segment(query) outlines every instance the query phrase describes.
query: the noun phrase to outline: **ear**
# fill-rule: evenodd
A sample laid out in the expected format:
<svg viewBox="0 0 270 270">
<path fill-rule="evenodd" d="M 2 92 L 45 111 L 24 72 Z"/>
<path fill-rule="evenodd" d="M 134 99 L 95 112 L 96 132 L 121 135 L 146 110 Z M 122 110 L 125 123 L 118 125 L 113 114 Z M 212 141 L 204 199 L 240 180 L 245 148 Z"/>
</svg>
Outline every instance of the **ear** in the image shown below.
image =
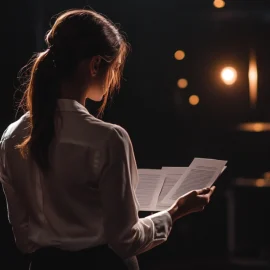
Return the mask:
<svg viewBox="0 0 270 270">
<path fill-rule="evenodd" d="M 94 77 L 96 76 L 99 70 L 101 59 L 101 57 L 99 56 L 95 56 L 91 59 L 90 64 L 90 68 L 91 76 Z"/>
</svg>

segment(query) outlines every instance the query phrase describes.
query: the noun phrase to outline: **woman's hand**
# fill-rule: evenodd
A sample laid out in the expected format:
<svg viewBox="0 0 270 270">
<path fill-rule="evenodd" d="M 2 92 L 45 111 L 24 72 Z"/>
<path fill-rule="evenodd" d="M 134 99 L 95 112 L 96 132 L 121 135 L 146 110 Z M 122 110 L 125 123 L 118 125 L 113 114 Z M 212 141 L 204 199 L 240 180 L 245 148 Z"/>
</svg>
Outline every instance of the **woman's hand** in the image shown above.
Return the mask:
<svg viewBox="0 0 270 270">
<path fill-rule="evenodd" d="M 172 218 L 173 222 L 182 217 L 191 213 L 202 211 L 203 211 L 205 206 L 210 202 L 210 198 L 213 193 L 215 189 L 214 185 L 213 187 L 199 190 L 195 190 L 188 193 L 179 198 L 172 206 L 168 211 L 170 214 Z"/>
</svg>

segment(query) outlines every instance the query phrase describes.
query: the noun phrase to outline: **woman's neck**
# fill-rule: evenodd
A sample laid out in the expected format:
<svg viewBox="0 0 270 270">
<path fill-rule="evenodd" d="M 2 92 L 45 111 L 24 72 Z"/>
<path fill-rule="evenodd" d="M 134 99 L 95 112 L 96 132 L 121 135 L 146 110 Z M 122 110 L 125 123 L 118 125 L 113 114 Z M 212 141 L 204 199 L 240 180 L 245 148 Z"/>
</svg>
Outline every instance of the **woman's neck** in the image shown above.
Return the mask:
<svg viewBox="0 0 270 270">
<path fill-rule="evenodd" d="M 86 94 L 76 84 L 76 86 L 69 82 L 63 82 L 61 85 L 59 98 L 62 99 L 70 99 L 75 100 L 84 106 L 85 106 L 86 96 Z"/>
</svg>

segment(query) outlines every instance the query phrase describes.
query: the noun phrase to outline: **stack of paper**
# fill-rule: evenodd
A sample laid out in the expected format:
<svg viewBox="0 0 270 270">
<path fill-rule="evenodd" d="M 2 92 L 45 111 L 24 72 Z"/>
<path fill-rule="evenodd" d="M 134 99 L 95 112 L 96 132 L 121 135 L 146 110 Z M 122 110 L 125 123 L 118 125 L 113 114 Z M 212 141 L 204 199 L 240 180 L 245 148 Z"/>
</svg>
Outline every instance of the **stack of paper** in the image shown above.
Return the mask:
<svg viewBox="0 0 270 270">
<path fill-rule="evenodd" d="M 139 169 L 138 171 L 140 180 L 136 190 L 136 194 L 140 207 L 140 211 L 161 211 L 168 208 L 180 197 L 190 191 L 204 188 L 211 187 L 218 177 L 225 169 L 227 161 L 210 159 L 195 158 L 189 167 L 164 167 L 160 170 L 154 169 Z"/>
</svg>

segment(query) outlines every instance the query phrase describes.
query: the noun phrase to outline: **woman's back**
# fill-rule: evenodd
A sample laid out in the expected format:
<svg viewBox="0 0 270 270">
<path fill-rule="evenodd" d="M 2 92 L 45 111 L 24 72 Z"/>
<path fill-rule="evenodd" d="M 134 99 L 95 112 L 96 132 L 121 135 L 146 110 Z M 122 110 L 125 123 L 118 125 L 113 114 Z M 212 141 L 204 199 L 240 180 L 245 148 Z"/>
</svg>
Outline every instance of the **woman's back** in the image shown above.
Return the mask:
<svg viewBox="0 0 270 270">
<path fill-rule="evenodd" d="M 123 131 L 120 127 L 100 121 L 88 113 L 85 107 L 73 100 L 61 99 L 58 102 L 58 109 L 60 116 L 56 130 L 56 138 L 52 144 L 50 153 L 51 169 L 48 175 L 44 176 L 31 159 L 23 159 L 15 146 L 21 141 L 27 130 L 28 120 L 27 114 L 10 126 L 5 134 L 5 143 L 6 163 L 13 185 L 26 203 L 26 208 L 29 214 L 29 220 L 17 220 L 21 223 L 20 227 L 28 228 L 28 239 L 23 239 L 24 244 L 28 242 L 28 246 L 20 248 L 29 253 L 29 241 L 35 245 L 46 246 L 56 246 L 63 249 L 76 250 L 101 245 L 107 242 L 104 235 L 102 208 L 99 190 L 99 181 L 103 170 L 108 164 L 108 143 L 112 144 L 111 137 L 112 130 L 117 129 L 120 137 Z M 25 233 L 15 232 L 15 236 L 20 239 Z M 133 178 L 136 183 L 136 173 Z"/>
</svg>

